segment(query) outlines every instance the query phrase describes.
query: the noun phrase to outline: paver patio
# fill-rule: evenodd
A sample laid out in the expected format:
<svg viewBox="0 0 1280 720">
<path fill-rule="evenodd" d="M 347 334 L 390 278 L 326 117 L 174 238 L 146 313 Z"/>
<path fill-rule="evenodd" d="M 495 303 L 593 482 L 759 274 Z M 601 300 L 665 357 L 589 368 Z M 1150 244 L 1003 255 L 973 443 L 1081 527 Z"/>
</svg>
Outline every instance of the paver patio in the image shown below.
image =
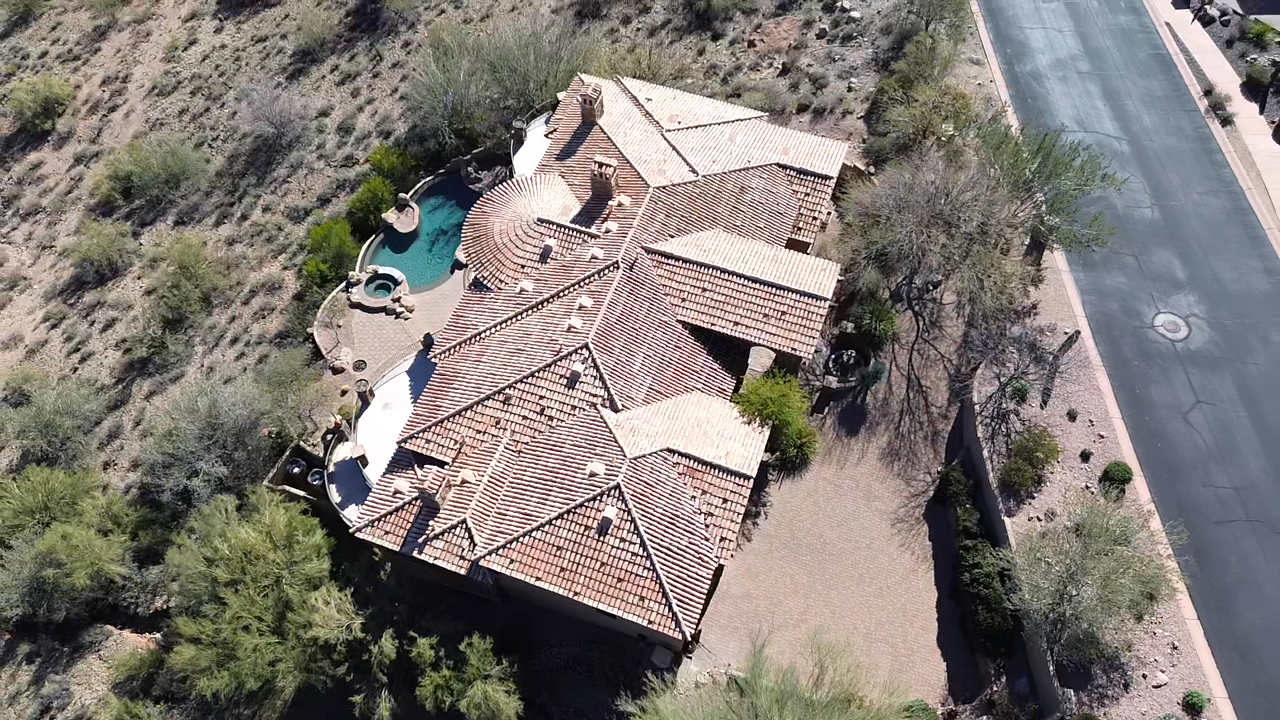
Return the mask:
<svg viewBox="0 0 1280 720">
<path fill-rule="evenodd" d="M 824 432 L 822 453 L 804 474 L 773 487 L 767 515 L 728 564 L 702 624 L 702 643 L 691 662 L 693 672 L 727 668 L 740 664 L 757 638 L 767 639 L 770 656 L 783 663 L 803 663 L 815 635 L 841 646 L 873 681 L 883 683 L 911 696 L 938 703 L 948 695 L 948 672 L 970 677 L 973 665 L 957 626 L 958 611 L 945 592 L 952 579 L 950 536 L 942 509 L 911 497 L 910 484 L 880 459 L 885 437 L 846 435 Z M 951 678 L 952 688 L 967 681 Z M 943 561 L 935 565 L 935 552 Z"/>
</svg>

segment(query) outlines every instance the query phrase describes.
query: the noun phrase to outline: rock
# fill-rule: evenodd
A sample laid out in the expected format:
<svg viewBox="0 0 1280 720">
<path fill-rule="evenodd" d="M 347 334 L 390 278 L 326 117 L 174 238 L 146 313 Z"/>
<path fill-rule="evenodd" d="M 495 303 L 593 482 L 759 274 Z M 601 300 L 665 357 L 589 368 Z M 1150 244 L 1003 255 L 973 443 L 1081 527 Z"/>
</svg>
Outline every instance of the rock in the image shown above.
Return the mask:
<svg viewBox="0 0 1280 720">
<path fill-rule="evenodd" d="M 1169 684 L 1170 680 L 1168 676 L 1162 672 L 1158 671 L 1152 675 L 1150 679 L 1151 688 L 1159 688 Z"/>
<path fill-rule="evenodd" d="M 1219 24 L 1224 27 L 1229 27 L 1231 23 L 1232 15 L 1229 13 L 1224 13 L 1219 19 Z"/>
<path fill-rule="evenodd" d="M 1171 650 L 1176 651 L 1180 650 L 1180 646 L 1177 640 L 1174 640 L 1170 642 Z"/>
<path fill-rule="evenodd" d="M 819 26 L 816 32 L 815 37 L 820 40 L 827 38 L 830 34 L 830 27 L 824 24 Z"/>
<path fill-rule="evenodd" d="M 385 314 L 393 316 L 397 313 L 397 306 L 394 304 L 388 304 L 384 309 Z"/>
<path fill-rule="evenodd" d="M 412 312 L 416 309 L 416 301 L 413 300 L 411 296 L 405 296 L 400 299 L 400 303 L 407 311 Z"/>
<path fill-rule="evenodd" d="M 758 47 L 759 43 L 759 39 L 755 36 L 747 37 L 746 44 L 748 49 L 754 49 Z"/>
<path fill-rule="evenodd" d="M 349 369 L 352 361 L 352 352 L 350 348 L 342 347 L 337 353 L 333 359 L 329 362 L 329 369 L 335 374 L 344 372 Z"/>
<path fill-rule="evenodd" d="M 848 0 L 840 0 L 836 5 L 836 9 L 841 12 L 849 13 L 849 12 L 853 11 L 853 4 Z"/>
<path fill-rule="evenodd" d="M 846 92 L 853 92 L 855 91 L 860 87 L 856 80 L 849 80 L 846 86 Z"/>
<path fill-rule="evenodd" d="M 1105 439 L 1107 438 L 1107 434 L 1105 432 L 1099 431 L 1097 435 L 1099 439 Z"/>
<path fill-rule="evenodd" d="M 1219 14 L 1216 8 L 1210 6 L 1201 10 L 1198 19 L 1201 24 L 1206 27 L 1215 23 L 1219 20 Z"/>
<path fill-rule="evenodd" d="M 861 21 L 864 15 L 859 11 L 853 11 L 849 13 L 849 18 L 854 21 Z"/>
</svg>

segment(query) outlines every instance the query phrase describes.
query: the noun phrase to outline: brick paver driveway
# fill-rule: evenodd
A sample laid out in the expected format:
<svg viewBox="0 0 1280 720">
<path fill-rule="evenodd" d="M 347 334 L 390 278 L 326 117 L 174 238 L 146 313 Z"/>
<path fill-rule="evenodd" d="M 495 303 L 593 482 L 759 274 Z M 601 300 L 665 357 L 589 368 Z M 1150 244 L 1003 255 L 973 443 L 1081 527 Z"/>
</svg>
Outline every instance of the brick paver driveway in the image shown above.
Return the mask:
<svg viewBox="0 0 1280 720">
<path fill-rule="evenodd" d="M 947 696 L 948 671 L 966 676 L 973 668 L 956 625 L 954 604 L 947 597 L 940 603 L 935 575 L 934 552 L 944 559 L 937 571 L 945 596 L 951 580 L 951 549 L 940 508 L 929 506 L 927 523 L 924 499 L 912 499 L 911 483 L 896 475 L 881 458 L 882 438 L 825 433 L 822 454 L 805 473 L 773 487 L 767 515 L 729 563 L 702 625 L 702 646 L 695 652 L 691 669 L 696 672 L 740 664 L 756 638 L 767 638 L 770 656 L 782 662 L 803 663 L 815 634 L 844 648 L 872 679 L 889 684 L 909 695 L 937 703 Z"/>
</svg>

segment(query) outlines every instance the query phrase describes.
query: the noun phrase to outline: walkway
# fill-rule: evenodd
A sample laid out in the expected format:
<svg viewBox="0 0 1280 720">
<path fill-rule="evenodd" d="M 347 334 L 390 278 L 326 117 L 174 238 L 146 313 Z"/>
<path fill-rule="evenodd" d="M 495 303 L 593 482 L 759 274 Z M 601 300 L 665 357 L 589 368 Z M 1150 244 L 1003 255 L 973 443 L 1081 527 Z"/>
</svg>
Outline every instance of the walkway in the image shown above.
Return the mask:
<svg viewBox="0 0 1280 720">
<path fill-rule="evenodd" d="M 873 438 L 823 435 L 823 452 L 807 472 L 772 488 L 767 516 L 729 562 L 702 624 L 702 645 L 693 656 L 691 672 L 740 666 L 755 640 L 767 640 L 770 656 L 783 663 L 803 663 L 815 636 L 837 644 L 876 681 L 891 685 L 912 696 L 937 704 L 948 695 L 948 668 L 964 677 L 974 666 L 959 630 L 956 607 L 939 588 L 948 588 L 952 574 L 950 538 L 942 508 L 930 507 L 926 520 L 923 503 L 911 500 L 909 485 L 880 460 L 881 441 Z M 962 679 L 951 682 L 954 687 L 973 684 Z"/>
<path fill-rule="evenodd" d="M 1269 720 L 1280 703 L 1275 673 L 1280 664 L 1280 578 L 1274 558 L 1280 557 L 1280 443 L 1280 384 L 1275 381 L 1280 361 L 1280 260 L 1141 0 L 1080 0 L 1072 2 L 1027 2 L 1023 0 L 979 0 L 1017 112 L 1022 121 L 1065 126 L 1105 151 L 1129 182 L 1121 195 L 1095 201 L 1119 229 L 1108 250 L 1071 257 L 1071 268 L 1136 450 L 1162 519 L 1184 523 L 1189 540 L 1179 554 L 1195 605 L 1240 720 Z M 1192 329 L 1189 338 L 1175 344 L 1152 331 L 1152 317 L 1162 311 L 1182 315 Z"/>
</svg>

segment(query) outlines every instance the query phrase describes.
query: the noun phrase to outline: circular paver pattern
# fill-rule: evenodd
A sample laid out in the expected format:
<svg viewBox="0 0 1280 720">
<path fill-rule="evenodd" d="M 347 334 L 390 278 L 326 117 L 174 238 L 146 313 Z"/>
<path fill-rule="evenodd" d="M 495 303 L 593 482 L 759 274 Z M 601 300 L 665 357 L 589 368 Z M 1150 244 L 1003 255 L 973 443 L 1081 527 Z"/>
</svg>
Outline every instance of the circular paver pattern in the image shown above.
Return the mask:
<svg viewBox="0 0 1280 720">
<path fill-rule="evenodd" d="M 1160 312 L 1155 315 L 1152 321 L 1153 328 L 1162 336 L 1174 342 L 1185 340 L 1190 335 L 1191 329 L 1189 323 L 1178 315 L 1167 312 Z"/>
</svg>

